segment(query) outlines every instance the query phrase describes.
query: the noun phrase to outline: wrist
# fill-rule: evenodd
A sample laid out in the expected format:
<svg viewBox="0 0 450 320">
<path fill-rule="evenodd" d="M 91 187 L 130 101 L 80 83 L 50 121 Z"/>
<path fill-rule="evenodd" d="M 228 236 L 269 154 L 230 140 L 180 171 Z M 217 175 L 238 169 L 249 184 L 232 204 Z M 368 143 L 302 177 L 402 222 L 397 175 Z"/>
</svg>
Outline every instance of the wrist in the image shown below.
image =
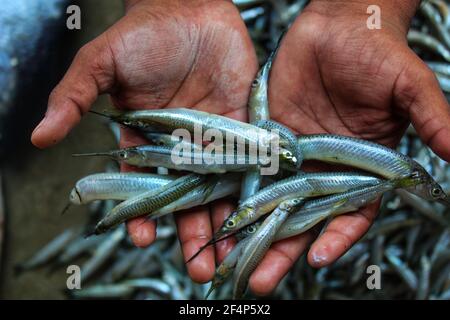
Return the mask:
<svg viewBox="0 0 450 320">
<path fill-rule="evenodd" d="M 380 7 L 381 19 L 387 25 L 395 28 L 406 34 L 409 28 L 411 21 L 415 14 L 420 4 L 421 0 L 311 0 L 309 7 L 311 9 L 318 13 L 330 16 L 341 16 L 346 15 L 350 17 L 368 17 L 367 9 L 369 6 L 376 5 Z"/>
</svg>

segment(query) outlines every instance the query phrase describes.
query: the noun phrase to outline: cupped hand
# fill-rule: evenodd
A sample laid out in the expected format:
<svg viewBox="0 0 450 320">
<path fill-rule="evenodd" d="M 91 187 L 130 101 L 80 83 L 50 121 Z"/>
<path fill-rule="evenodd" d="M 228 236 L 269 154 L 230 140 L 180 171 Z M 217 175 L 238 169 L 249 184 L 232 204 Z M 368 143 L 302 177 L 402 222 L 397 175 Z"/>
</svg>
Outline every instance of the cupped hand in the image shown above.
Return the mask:
<svg viewBox="0 0 450 320">
<path fill-rule="evenodd" d="M 250 85 L 257 70 L 257 59 L 245 26 L 237 10 L 231 1 L 217 0 L 174 0 L 158 1 L 136 0 L 128 2 L 127 12 L 124 17 L 104 33 L 86 45 L 79 51 L 64 78 L 52 92 L 45 117 L 32 134 L 32 142 L 37 146 L 43 148 L 51 146 L 62 140 L 88 110 L 100 94 L 109 93 L 114 104 L 119 108 L 132 109 L 189 107 L 246 121 L 246 106 Z M 189 258 L 212 237 L 212 226 L 208 208 L 200 208 L 177 216 L 178 233 L 185 258 Z M 214 251 L 211 247 L 188 265 L 188 271 L 194 280 L 200 282 L 210 281 L 214 272 Z M 129 221 L 127 225 L 131 237 L 136 245 L 142 247 L 147 246 L 154 241 L 156 235 L 155 222 L 143 222 L 143 218 Z M 132 132 L 122 130 L 121 147 L 145 143 L 139 136 Z M 222 203 L 219 208 L 214 209 L 214 219 L 216 227 L 230 211 L 230 205 Z"/>
<path fill-rule="evenodd" d="M 382 8 L 383 21 L 381 30 L 368 30 L 366 23 L 368 17 L 364 1 L 336 1 L 336 5 L 330 5 L 330 1 L 313 1 L 297 19 L 283 41 L 271 72 L 269 93 L 271 117 L 301 134 L 334 133 L 366 139 L 392 147 L 397 145 L 410 121 L 422 139 L 435 152 L 446 160 L 450 160 L 450 119 L 449 106 L 434 75 L 407 45 L 406 36 L 409 20 L 388 17 L 387 8 Z M 316 268 L 329 265 L 347 251 L 368 229 L 377 213 L 378 204 L 373 204 L 357 212 L 341 216 L 332 220 L 318 239 L 313 242 L 308 253 L 308 262 Z M 272 291 L 296 260 L 307 248 L 314 236 L 309 233 L 274 244 L 251 278 L 250 285 L 255 293 L 266 294 Z M 346 2 L 352 4 L 344 8 Z"/>
</svg>

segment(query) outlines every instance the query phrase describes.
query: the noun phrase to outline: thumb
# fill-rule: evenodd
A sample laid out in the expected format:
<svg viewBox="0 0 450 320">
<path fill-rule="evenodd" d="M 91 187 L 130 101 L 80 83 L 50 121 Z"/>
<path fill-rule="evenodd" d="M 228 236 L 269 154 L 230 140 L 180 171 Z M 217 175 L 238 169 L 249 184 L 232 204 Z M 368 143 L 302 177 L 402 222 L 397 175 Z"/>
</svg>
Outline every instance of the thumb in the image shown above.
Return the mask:
<svg viewBox="0 0 450 320">
<path fill-rule="evenodd" d="M 413 125 L 423 142 L 427 144 L 436 154 L 447 161 L 450 161 L 450 108 L 448 103 L 433 72 L 428 68 L 424 62 L 414 55 L 407 66 L 403 70 L 398 77 L 394 91 L 394 95 L 395 103 L 399 108 L 407 113 Z"/>
<path fill-rule="evenodd" d="M 53 145 L 61 141 L 80 120 L 82 115 L 88 111 L 98 95 L 105 92 L 112 87 L 114 76 L 114 67 L 113 58 L 107 42 L 107 37 L 103 35 L 82 47 L 75 57 L 69 69 L 62 80 L 54 89 L 49 98 L 47 111 L 44 118 L 34 130 L 32 134 L 31 140 L 34 145 L 40 148 L 45 148 Z"/>
</svg>

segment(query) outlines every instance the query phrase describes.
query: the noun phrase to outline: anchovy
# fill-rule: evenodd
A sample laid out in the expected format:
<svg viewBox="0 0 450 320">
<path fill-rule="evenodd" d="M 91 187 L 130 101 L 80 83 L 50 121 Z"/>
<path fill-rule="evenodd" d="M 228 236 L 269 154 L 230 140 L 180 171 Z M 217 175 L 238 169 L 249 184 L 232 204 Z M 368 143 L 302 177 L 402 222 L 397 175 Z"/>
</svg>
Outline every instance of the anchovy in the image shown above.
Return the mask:
<svg viewBox="0 0 450 320">
<path fill-rule="evenodd" d="M 215 236 L 216 239 L 225 234 L 239 229 L 255 221 L 260 217 L 276 208 L 279 204 L 285 200 L 301 197 L 311 197 L 336 193 L 347 191 L 352 188 L 365 185 L 372 185 L 380 182 L 380 179 L 372 176 L 358 173 L 344 172 L 338 172 L 334 173 L 305 173 L 279 181 L 266 187 L 253 196 L 240 204 L 236 211 L 227 218 L 219 231 Z"/>
<path fill-rule="evenodd" d="M 29 259 L 23 263 L 20 264 L 15 267 L 15 271 L 19 273 L 24 272 L 22 271 L 33 269 L 41 266 L 57 256 L 64 248 L 74 237 L 78 233 L 73 229 L 67 229 L 51 241 L 37 252 Z"/>
<path fill-rule="evenodd" d="M 152 213 L 147 216 L 152 219 L 156 219 L 168 214 L 202 205 L 207 204 L 215 200 L 220 199 L 235 194 L 239 191 L 241 175 L 239 174 L 232 173 L 230 174 L 226 174 L 220 177 L 219 181 L 208 181 L 192 190 L 180 198 L 165 206 L 152 212 Z M 205 194 L 205 190 L 209 190 L 210 191 Z"/>
<path fill-rule="evenodd" d="M 253 156 L 233 152 L 214 150 L 206 151 L 207 147 L 201 150 L 186 150 L 182 146 L 173 148 L 171 147 L 147 145 L 105 152 L 81 154 L 73 154 L 77 157 L 82 156 L 106 156 L 120 162 L 139 167 L 164 167 L 169 169 L 189 171 L 201 174 L 235 172 L 245 171 L 250 168 L 255 168 L 261 164 L 261 160 L 257 155 Z M 292 162 L 288 155 L 285 160 Z M 280 153 L 280 157 L 285 157 L 286 154 Z"/>
<path fill-rule="evenodd" d="M 410 30 L 407 37 L 409 44 L 413 46 L 418 46 L 444 58 L 448 62 L 450 62 L 450 51 L 442 44 L 435 38 L 431 36 L 414 30 Z"/>
<path fill-rule="evenodd" d="M 253 236 L 251 236 L 243 249 L 241 255 L 238 260 L 233 276 L 234 278 L 233 299 L 240 299 L 245 292 L 251 274 L 256 268 L 267 252 L 274 239 L 275 235 L 291 213 L 299 206 L 303 203 L 301 199 L 293 199 L 291 200 L 283 201 L 264 221 L 260 227 Z"/>
<path fill-rule="evenodd" d="M 407 190 L 427 200 L 433 200 L 448 205 L 449 201 L 447 196 L 440 185 L 429 175 L 423 167 L 411 158 L 379 144 L 359 139 L 344 136 L 324 134 L 303 136 L 298 139 L 305 160 L 317 160 L 332 163 L 343 164 L 372 172 L 388 179 L 401 178 L 406 176 L 415 175 L 423 182 Z"/>
<path fill-rule="evenodd" d="M 124 222 L 129 219 L 144 215 L 149 214 L 155 210 L 161 208 L 178 199 L 205 181 L 206 177 L 193 174 L 181 177 L 158 189 L 147 192 L 125 201 L 119 204 L 100 221 L 95 228 L 95 234 L 100 234 Z"/>
<path fill-rule="evenodd" d="M 242 122 L 223 116 L 202 111 L 185 108 L 172 108 L 168 109 L 159 109 L 121 112 L 116 110 L 102 113 L 94 112 L 127 126 L 147 131 L 161 130 L 163 132 L 171 133 L 177 129 L 183 128 L 191 133 L 195 133 L 199 129 L 203 132 L 213 129 L 222 133 L 224 139 L 227 137 L 236 137 L 238 141 L 241 141 L 246 144 L 251 143 L 257 145 L 260 143 L 268 143 L 274 139 L 273 135 L 266 131 L 258 128 L 250 124 Z"/>
<path fill-rule="evenodd" d="M 165 176 L 153 174 L 135 173 L 101 173 L 87 176 L 77 182 L 70 194 L 70 202 L 77 205 L 84 204 L 97 200 L 125 200 L 138 195 L 144 192 L 159 188 L 175 180 L 177 178 L 173 176 Z"/>
</svg>

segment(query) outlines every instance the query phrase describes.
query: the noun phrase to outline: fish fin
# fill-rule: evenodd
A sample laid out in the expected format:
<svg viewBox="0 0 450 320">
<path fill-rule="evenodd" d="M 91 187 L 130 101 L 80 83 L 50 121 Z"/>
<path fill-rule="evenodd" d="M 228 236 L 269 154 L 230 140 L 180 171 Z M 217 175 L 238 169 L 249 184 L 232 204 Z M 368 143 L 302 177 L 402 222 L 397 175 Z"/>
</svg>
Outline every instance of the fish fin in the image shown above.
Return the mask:
<svg viewBox="0 0 450 320">
<path fill-rule="evenodd" d="M 416 177 L 418 176 L 414 173 L 410 174 L 412 175 L 407 175 L 407 176 L 390 180 L 390 183 L 396 188 L 406 188 L 416 186 L 419 182 L 420 184 L 420 177 Z"/>
<path fill-rule="evenodd" d="M 333 204 L 333 209 L 340 207 L 349 201 L 348 200 L 347 198 L 346 198 L 342 198 L 344 199 L 341 199 L 337 201 Z"/>
</svg>

